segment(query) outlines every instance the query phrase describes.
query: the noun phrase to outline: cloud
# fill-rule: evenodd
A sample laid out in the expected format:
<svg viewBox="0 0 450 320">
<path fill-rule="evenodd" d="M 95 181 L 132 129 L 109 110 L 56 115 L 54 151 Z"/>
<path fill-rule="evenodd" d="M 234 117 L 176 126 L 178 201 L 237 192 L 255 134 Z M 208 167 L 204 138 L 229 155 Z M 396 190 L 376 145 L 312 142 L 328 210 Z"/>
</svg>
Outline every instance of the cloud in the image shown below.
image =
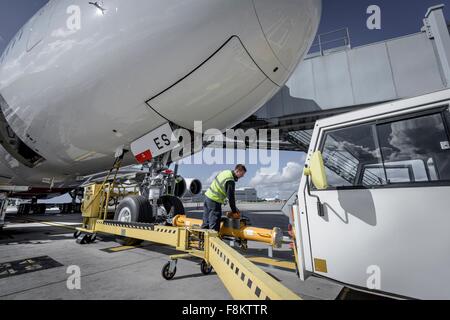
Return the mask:
<svg viewBox="0 0 450 320">
<path fill-rule="evenodd" d="M 258 170 L 255 176 L 251 179 L 250 184 L 253 187 L 287 183 L 298 182 L 302 174 L 303 166 L 298 163 L 288 162 L 286 166 L 282 170 L 281 175 L 279 172 L 268 174 L 263 174 L 261 170 Z"/>
<path fill-rule="evenodd" d="M 264 174 L 260 169 L 251 180 L 249 185 L 257 190 L 259 198 L 273 198 L 278 197 L 284 199 L 288 198 L 298 189 L 303 169 L 303 164 L 292 162 L 288 162 L 286 166 L 279 172 L 268 174 Z"/>
</svg>

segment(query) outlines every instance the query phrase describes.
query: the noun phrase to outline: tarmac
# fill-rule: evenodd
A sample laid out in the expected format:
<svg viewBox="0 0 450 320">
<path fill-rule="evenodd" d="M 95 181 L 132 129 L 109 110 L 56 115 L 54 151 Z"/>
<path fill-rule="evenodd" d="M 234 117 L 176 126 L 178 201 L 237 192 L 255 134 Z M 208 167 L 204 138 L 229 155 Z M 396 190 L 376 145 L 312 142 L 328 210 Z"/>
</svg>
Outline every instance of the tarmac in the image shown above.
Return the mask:
<svg viewBox="0 0 450 320">
<path fill-rule="evenodd" d="M 161 277 L 162 266 L 169 261 L 169 255 L 178 253 L 173 248 L 146 242 L 137 247 L 123 247 L 116 242 L 113 236 L 99 235 L 95 243 L 83 246 L 76 243 L 73 234 L 76 227 L 80 226 L 81 214 L 60 214 L 56 211 L 48 210 L 45 215 L 17 216 L 13 209 L 7 213 L 7 224 L 0 236 L 0 300 L 209 300 L 228 300 L 232 298 L 214 271 L 206 277 L 200 271 L 199 261 L 179 260 L 177 268 L 177 273 L 173 280 L 167 281 Z M 263 270 L 306 300 L 332 300 L 344 298 L 348 292 L 340 285 L 325 279 L 312 277 L 303 283 L 296 275 L 293 252 L 286 244 L 280 249 L 273 249 L 272 255 L 267 245 L 250 242 L 248 250 L 235 249 L 259 266 Z M 287 236 L 288 218 L 281 213 L 279 204 L 253 204 L 240 206 L 241 212 L 251 220 L 252 225 L 265 228 L 281 227 Z M 201 206 L 191 206 L 186 215 L 201 219 L 202 211 Z M 74 275 L 80 274 L 80 282 L 75 281 Z"/>
</svg>

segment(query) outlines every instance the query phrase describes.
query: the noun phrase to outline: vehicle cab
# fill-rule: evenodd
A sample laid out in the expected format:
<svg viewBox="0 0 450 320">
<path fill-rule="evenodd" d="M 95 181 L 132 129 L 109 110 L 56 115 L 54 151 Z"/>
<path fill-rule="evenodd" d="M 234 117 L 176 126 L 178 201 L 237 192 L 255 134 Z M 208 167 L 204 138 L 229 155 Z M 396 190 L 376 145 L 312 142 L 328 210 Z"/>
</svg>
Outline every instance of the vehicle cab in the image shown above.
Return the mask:
<svg viewBox="0 0 450 320">
<path fill-rule="evenodd" d="M 294 226 L 299 269 L 302 280 L 313 274 L 333 280 L 350 287 L 374 293 L 403 298 L 434 299 L 450 299 L 450 291 L 445 284 L 450 281 L 450 129 L 450 89 L 426 95 L 385 104 L 321 120 L 316 124 L 299 189 L 297 202 L 293 207 Z"/>
</svg>

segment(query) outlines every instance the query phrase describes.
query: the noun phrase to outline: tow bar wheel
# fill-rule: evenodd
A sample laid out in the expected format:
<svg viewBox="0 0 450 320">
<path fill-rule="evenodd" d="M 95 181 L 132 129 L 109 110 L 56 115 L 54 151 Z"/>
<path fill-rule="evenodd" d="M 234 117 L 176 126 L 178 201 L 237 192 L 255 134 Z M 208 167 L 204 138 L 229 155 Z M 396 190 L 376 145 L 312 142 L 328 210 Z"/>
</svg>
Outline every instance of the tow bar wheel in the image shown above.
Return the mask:
<svg viewBox="0 0 450 320">
<path fill-rule="evenodd" d="M 165 280 L 169 280 L 168 281 L 173 279 L 175 275 L 177 270 L 176 265 L 176 261 L 171 261 L 167 263 L 166 263 L 162 269 L 162 276 Z"/>
<path fill-rule="evenodd" d="M 205 260 L 202 260 L 200 267 L 201 268 L 201 272 L 205 275 L 209 275 L 212 271 L 212 266 L 208 264 Z"/>
</svg>

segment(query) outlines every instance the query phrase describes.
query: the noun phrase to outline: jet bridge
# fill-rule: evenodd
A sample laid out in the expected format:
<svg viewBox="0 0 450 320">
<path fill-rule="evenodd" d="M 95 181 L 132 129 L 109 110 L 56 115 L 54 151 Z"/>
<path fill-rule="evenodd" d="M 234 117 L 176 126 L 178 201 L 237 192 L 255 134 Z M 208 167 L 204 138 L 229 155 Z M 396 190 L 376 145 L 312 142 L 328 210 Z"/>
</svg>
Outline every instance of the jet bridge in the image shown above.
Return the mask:
<svg viewBox="0 0 450 320">
<path fill-rule="evenodd" d="M 317 120 L 391 101 L 414 97 L 446 89 L 450 87 L 450 37 L 448 27 L 443 13 L 444 5 L 429 8 L 425 15 L 422 29 L 416 33 L 389 40 L 357 47 L 352 46 L 351 35 L 346 28 L 333 31 L 318 35 L 308 56 L 298 66 L 285 87 L 257 112 L 237 127 L 241 129 L 280 129 L 280 149 L 292 151 L 308 151 L 309 140 L 299 136 L 310 135 Z"/>
</svg>

